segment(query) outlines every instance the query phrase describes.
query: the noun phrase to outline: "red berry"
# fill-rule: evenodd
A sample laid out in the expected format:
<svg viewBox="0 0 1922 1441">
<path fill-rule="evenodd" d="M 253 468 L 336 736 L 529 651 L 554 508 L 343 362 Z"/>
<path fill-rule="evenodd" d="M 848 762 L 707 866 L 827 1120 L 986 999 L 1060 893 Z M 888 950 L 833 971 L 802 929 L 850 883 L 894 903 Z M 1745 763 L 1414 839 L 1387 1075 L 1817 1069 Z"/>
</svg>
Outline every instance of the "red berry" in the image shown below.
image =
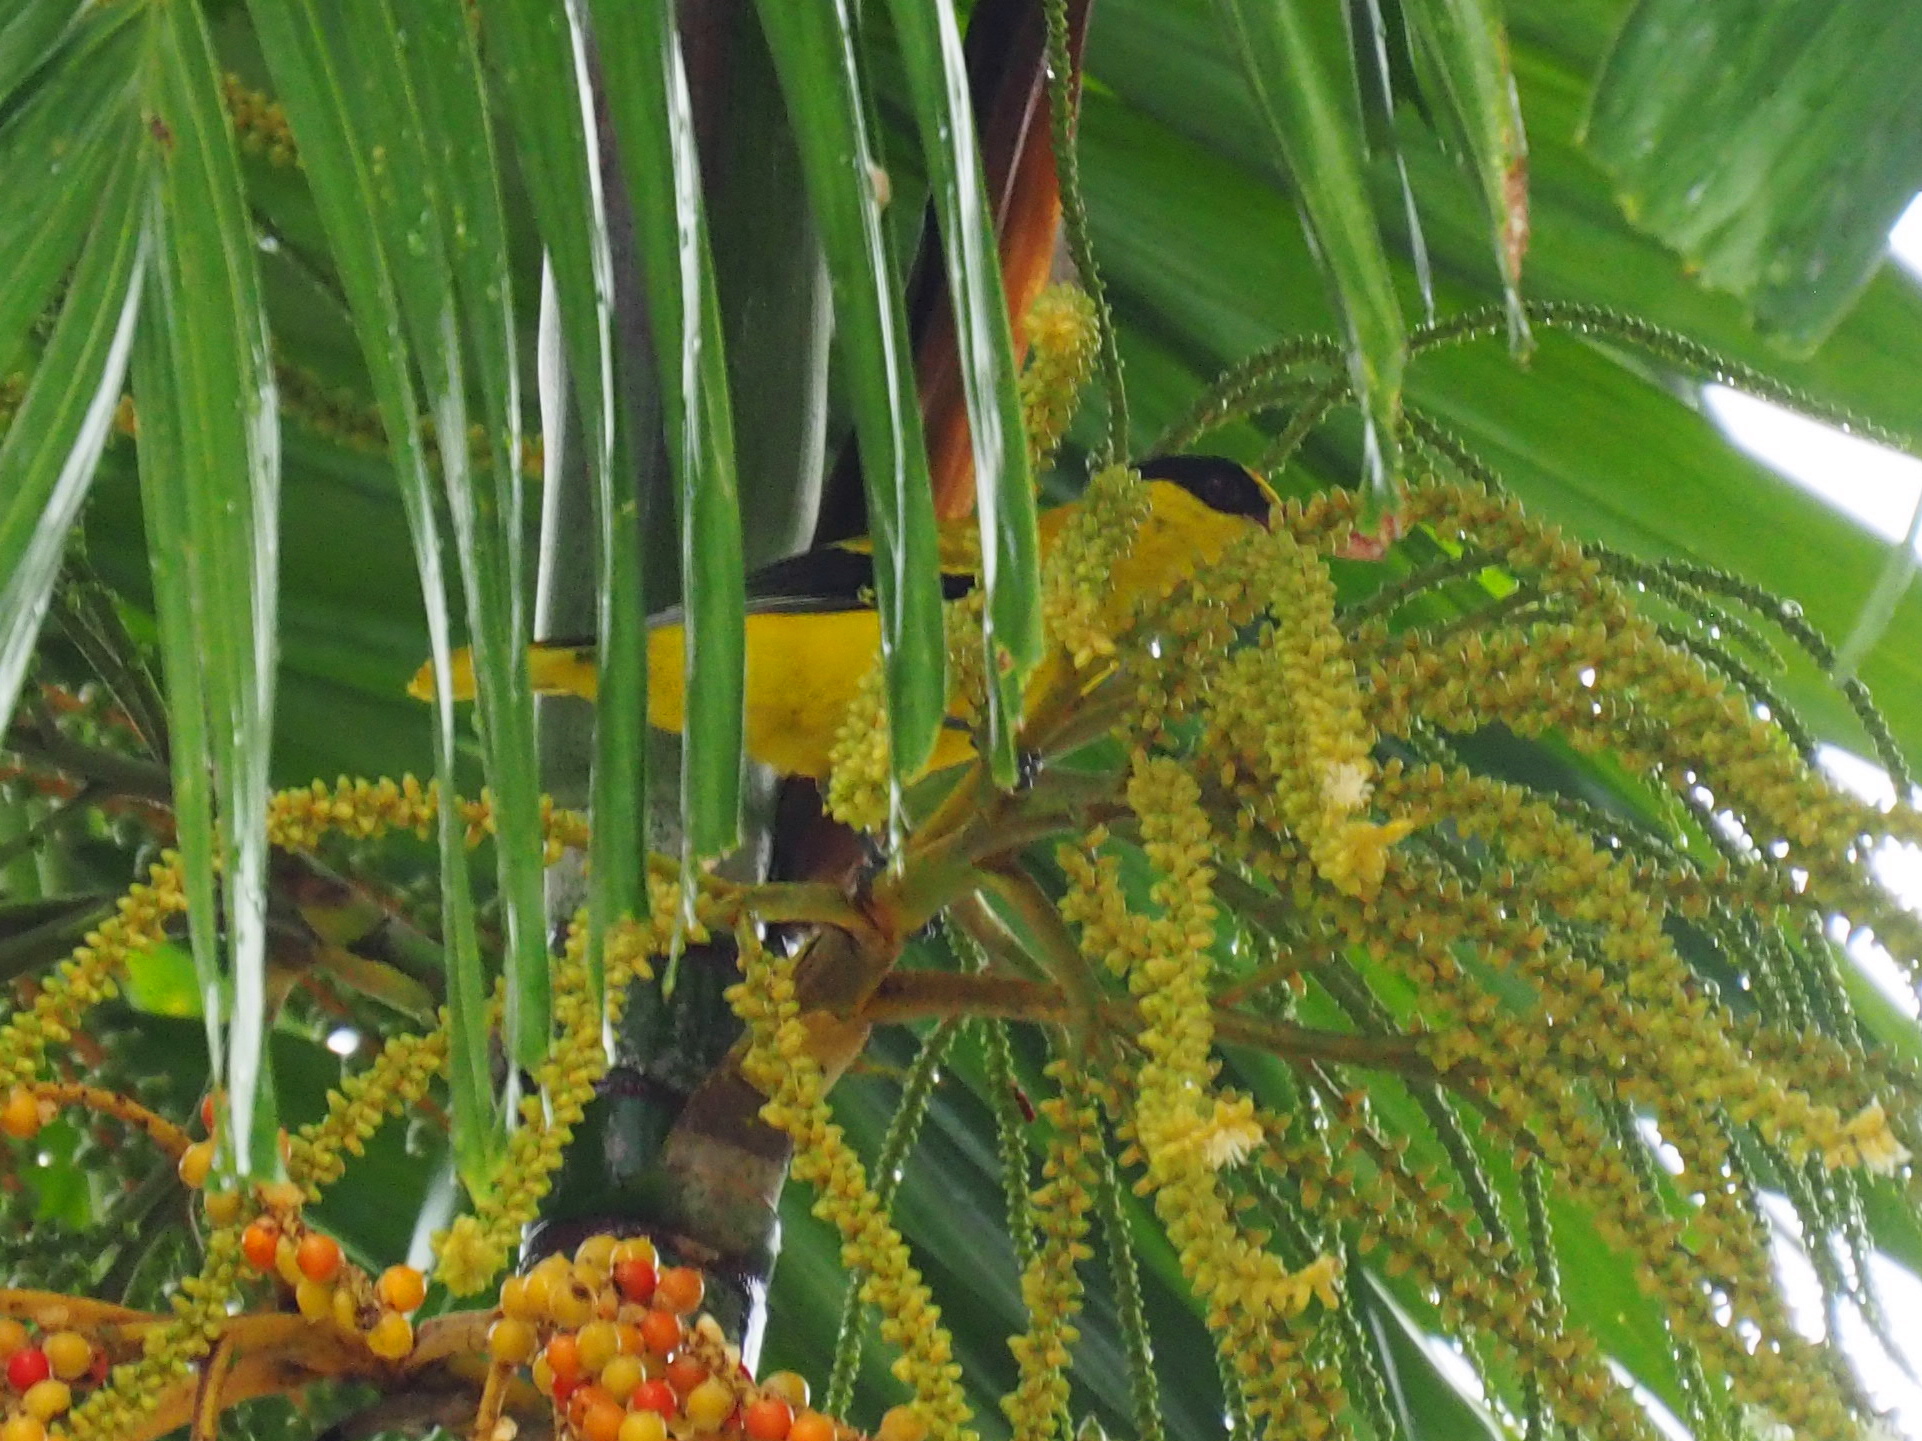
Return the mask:
<svg viewBox="0 0 1922 1441">
<path fill-rule="evenodd" d="M 7 1361 L 6 1372 L 8 1383 L 15 1390 L 23 1393 L 36 1384 L 50 1377 L 52 1368 L 49 1359 L 43 1350 L 36 1346 L 29 1346 L 15 1352 Z"/>
<path fill-rule="evenodd" d="M 649 1262 L 635 1259 L 617 1261 L 613 1269 L 613 1277 L 625 1300 L 638 1305 L 646 1305 L 654 1295 L 657 1279 L 655 1267 Z"/>
<path fill-rule="evenodd" d="M 643 1382 L 630 1396 L 630 1405 L 633 1409 L 654 1411 L 665 1417 L 673 1417 L 678 1409 L 678 1398 L 674 1390 L 665 1380 L 656 1379 Z"/>
</svg>

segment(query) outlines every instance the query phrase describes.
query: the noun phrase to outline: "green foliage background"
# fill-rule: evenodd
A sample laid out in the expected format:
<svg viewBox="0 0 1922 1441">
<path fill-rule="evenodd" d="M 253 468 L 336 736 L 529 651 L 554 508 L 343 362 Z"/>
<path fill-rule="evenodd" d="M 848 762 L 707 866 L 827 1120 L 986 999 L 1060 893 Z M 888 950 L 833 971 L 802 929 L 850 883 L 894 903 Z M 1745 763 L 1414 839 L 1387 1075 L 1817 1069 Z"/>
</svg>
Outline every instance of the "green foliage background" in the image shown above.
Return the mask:
<svg viewBox="0 0 1922 1441">
<path fill-rule="evenodd" d="M 780 91 L 822 97 L 837 63 L 830 10 L 770 27 L 768 53 L 747 4 L 712 7 L 736 52 L 724 104 L 693 83 L 715 273 L 667 306 L 672 266 L 654 257 L 650 315 L 607 299 L 606 223 L 589 180 L 570 13 L 636 42 L 602 63 L 616 94 L 666 97 L 623 123 L 623 163 L 669 164 L 689 124 L 651 64 L 667 12 L 514 0 L 458 5 L 16 0 L 0 18 L 0 251 L 15 269 L 0 296 L 0 372 L 19 376 L 0 450 L 0 678 L 80 679 L 85 659 L 30 623 L 62 574 L 62 554 L 106 585 L 131 636 L 168 662 L 175 784 L 214 776 L 219 806 L 181 794 L 183 840 L 248 846 L 233 798 L 336 773 L 483 776 L 531 815 L 532 727 L 513 658 L 528 627 L 541 486 L 516 482 L 515 432 L 544 435 L 550 484 L 630 503 L 647 542 L 644 580 L 628 532 L 574 538 L 576 568 L 617 560 L 590 609 L 639 616 L 642 596 L 685 599 L 723 655 L 738 625 L 742 536 L 806 535 L 813 497 L 850 432 L 915 453 L 915 426 L 888 443 L 861 380 L 921 237 L 926 161 L 912 101 L 915 59 L 880 0 L 869 0 L 848 39 L 862 94 L 789 111 Z M 1273 478 L 1284 494 L 1358 482 L 1367 472 L 1362 415 L 1392 416 L 1392 376 L 1405 370 L 1404 403 L 1482 456 L 1534 513 L 1633 554 L 1727 568 L 1792 601 L 1832 639 L 1863 635 L 1860 671 L 1911 754 L 1922 740 L 1922 609 L 1899 553 L 1729 446 L 1700 408 L 1701 366 L 1605 334 L 1539 324 L 1525 356 L 1492 337 L 1405 354 L 1397 340 L 1434 318 L 1508 303 L 1482 118 L 1500 111 L 1504 74 L 1446 75 L 1407 38 L 1425 24 L 1486 26 L 1480 3 L 1356 4 L 1348 17 L 1290 0 L 1098 0 L 1088 42 L 1079 170 L 1128 386 L 1129 447 L 1142 455 L 1219 371 L 1293 335 L 1349 335 L 1367 406 L 1331 414 Z M 1749 0 L 1704 11 L 1681 0 L 1515 3 L 1498 20 L 1527 138 L 1529 244 L 1519 294 L 1639 316 L 1782 379 L 1809 406 L 1914 445 L 1922 292 L 1881 256 L 1888 224 L 1922 183 L 1922 20 L 1901 0 Z M 901 1192 L 899 1213 L 984 1395 L 1002 1389 L 1020 1314 L 979 1058 L 963 1041 Z M 88 1278 L 152 1287 L 166 1258 L 142 1239 L 175 1198 L 112 1201 L 84 1136 L 57 1130 L 9 1215 L 33 1214 L 35 1252 L 67 1228 L 126 1229 Z M 863 270 L 836 259 L 831 367 L 807 225 L 809 193 L 787 125 L 834 151 L 864 110 L 892 193 Z M 418 1202 L 449 1181 L 444 1137 L 385 1136 L 321 1212 L 364 1260 L 395 1259 L 416 1239 Z M 114 1014 L 109 1064 L 185 1111 L 205 1065 L 185 951 L 156 960 L 145 1007 Z M 120 885 L 137 839 L 97 821 L 64 828 L 0 878 L 12 940 Z M 1558 1213 L 1569 1310 L 1657 1395 L 1673 1395 L 1662 1325 L 1572 1214 Z M 841 1294 L 833 1241 L 797 1207 L 775 1286 L 769 1360 L 824 1376 Z M 1412 1438 L 1458 1441 L 1491 1425 L 1415 1344 L 1433 1314 L 1425 1299 L 1377 1278 L 1368 1283 Z M 1172 1435 L 1210 1435 L 1221 1404 L 1172 1255 L 1139 1224 Z M 487 737 L 436 727 L 405 693 L 438 608 L 458 630 L 496 628 Z M 330 1022 L 298 1008 L 270 1041 L 281 1121 L 307 1119 L 339 1064 L 318 1042 Z M 1287 101 L 1305 75 L 1258 70 L 1274 16 L 1319 37 L 1338 104 L 1320 109 L 1257 99 L 1244 59 Z M 692 764 L 684 819 L 703 849 L 735 824 L 725 686 L 717 742 Z M 1126 1377 L 1096 1276 L 1075 1406 L 1125 1417 Z M 571 430 L 535 394 L 544 245 L 577 407 Z M 1793 662 L 1781 687 L 1819 736 L 1867 754 L 1855 716 L 1811 665 Z M 303 167 L 257 122 L 230 141 L 220 76 L 288 104 Z M 865 1154 L 877 1149 L 895 1091 L 884 1066 L 841 1087 L 836 1105 Z M 530 870 L 475 879 L 492 923 L 539 944 Z M 604 709 L 603 783 L 632 786 L 642 714 L 635 695 Z M 245 991 L 263 956 L 221 949 L 208 908 L 192 941 L 204 982 Z M 1922 1231 L 1888 1186 L 1870 1218 L 1885 1250 L 1922 1269 Z M 911 480 L 866 491 L 911 558 L 926 539 Z M 1047 493 L 1072 492 L 1109 423 L 1093 393 Z M 1290 425 L 1293 398 L 1207 441 L 1252 460 Z M 458 941 L 470 880 L 450 861 L 441 875 L 456 971 L 479 976 L 479 940 Z M 658 381 L 697 314 L 715 338 L 687 389 Z M 439 436 L 480 425 L 470 469 L 403 442 L 432 416 Z M 147 475 L 111 421 L 129 355 Z M 903 636 L 928 623 L 925 556 L 901 571 Z M 480 1165 L 489 1146 L 485 1095 L 461 1104 L 463 1162 Z M 424 606 L 418 561 L 444 534 L 454 585 Z M 261 634 L 278 654 L 270 736 L 254 663 Z M 904 703 L 940 684 L 938 670 L 908 658 L 893 681 Z M 269 370 L 280 377 L 277 442 L 256 416 Z M 638 254 L 660 245 L 675 215 L 645 211 Z M 46 803 L 14 795 L 9 832 L 45 819 Z M 1915 1034 L 1884 1009 L 1880 1036 L 1915 1057 Z M 265 1076 L 235 1032 L 237 1091 Z M 365 1030 L 394 1022 L 375 1002 L 356 1001 Z M 232 919 L 262 902 L 242 885 L 227 895 Z M 1288 170 L 1303 154 L 1343 157 L 1342 167 Z M 15 945 L 6 973 L 29 973 L 38 953 Z M 396 881 L 433 874 L 424 849 Z M 662 356 L 620 343 L 653 330 Z M 878 1346 L 864 1379 L 886 1393 Z"/>
</svg>

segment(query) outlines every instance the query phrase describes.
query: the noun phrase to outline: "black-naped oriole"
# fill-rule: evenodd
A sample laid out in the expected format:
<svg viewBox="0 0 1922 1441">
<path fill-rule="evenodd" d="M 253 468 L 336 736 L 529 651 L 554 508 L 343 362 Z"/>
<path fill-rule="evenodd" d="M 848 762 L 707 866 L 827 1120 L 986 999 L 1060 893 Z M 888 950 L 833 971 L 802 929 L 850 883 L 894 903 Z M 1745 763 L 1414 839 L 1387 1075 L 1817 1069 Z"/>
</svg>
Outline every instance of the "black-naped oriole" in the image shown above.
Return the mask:
<svg viewBox="0 0 1922 1441">
<path fill-rule="evenodd" d="M 873 606 L 873 557 L 858 542 L 822 546 L 762 568 L 747 580 L 745 707 L 745 748 L 750 756 L 783 774 L 825 777 L 837 732 L 879 648 L 880 622 Z M 1163 596 L 1198 565 L 1210 563 L 1250 525 L 1267 525 L 1276 496 L 1261 478 L 1234 461 L 1212 456 L 1164 456 L 1145 461 L 1137 469 L 1148 490 L 1149 508 L 1131 549 L 1109 578 L 1116 597 Z M 684 651 L 679 609 L 660 613 L 649 625 L 648 711 L 652 726 L 677 733 L 684 722 Z M 596 696 L 596 644 L 588 639 L 539 642 L 530 651 L 531 682 L 538 693 Z M 973 753 L 968 731 L 950 727 L 938 739 L 930 770 L 956 765 Z M 1039 534 L 1044 556 L 1076 508 L 1072 501 L 1039 516 Z M 471 656 L 464 649 L 454 656 L 456 699 L 472 698 Z M 957 599 L 973 588 L 976 577 L 966 571 L 943 571 L 944 598 Z M 419 699 L 433 698 L 432 664 L 421 667 L 408 689 Z"/>
</svg>

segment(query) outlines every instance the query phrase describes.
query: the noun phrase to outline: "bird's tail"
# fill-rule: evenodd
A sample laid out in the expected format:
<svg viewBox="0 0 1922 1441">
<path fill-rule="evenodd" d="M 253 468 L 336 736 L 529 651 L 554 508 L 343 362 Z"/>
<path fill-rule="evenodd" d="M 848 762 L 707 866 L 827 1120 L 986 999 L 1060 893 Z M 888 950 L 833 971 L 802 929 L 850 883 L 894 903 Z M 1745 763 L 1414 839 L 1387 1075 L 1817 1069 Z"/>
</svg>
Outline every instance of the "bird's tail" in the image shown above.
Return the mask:
<svg viewBox="0 0 1922 1441">
<path fill-rule="evenodd" d="M 555 641 L 536 644 L 528 649 L 528 663 L 533 690 L 540 694 L 569 694 L 591 699 L 597 694 L 594 642 Z M 475 694 L 475 677 L 471 650 L 463 647 L 452 654 L 451 661 L 453 699 L 458 702 L 471 701 Z M 437 693 L 432 661 L 423 664 L 408 685 L 408 694 L 419 701 L 431 702 Z"/>
</svg>

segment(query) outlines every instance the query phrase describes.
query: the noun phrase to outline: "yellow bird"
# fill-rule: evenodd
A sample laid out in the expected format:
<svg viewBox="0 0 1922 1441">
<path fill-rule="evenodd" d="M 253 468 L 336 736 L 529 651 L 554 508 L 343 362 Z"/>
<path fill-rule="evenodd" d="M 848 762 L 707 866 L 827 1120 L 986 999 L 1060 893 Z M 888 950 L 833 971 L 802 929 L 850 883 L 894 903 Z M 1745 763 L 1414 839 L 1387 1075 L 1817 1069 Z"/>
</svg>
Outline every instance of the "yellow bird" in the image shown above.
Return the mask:
<svg viewBox="0 0 1922 1441">
<path fill-rule="evenodd" d="M 863 541 L 823 546 L 767 566 L 749 577 L 746 624 L 745 747 L 749 756 L 783 774 L 825 778 L 837 731 L 879 649 L 880 625 L 873 603 L 873 563 Z M 1165 596 L 1193 569 L 1216 559 L 1250 524 L 1266 526 L 1276 497 L 1262 478 L 1233 460 L 1207 456 L 1164 456 L 1145 461 L 1137 469 L 1148 489 L 1149 509 L 1129 553 L 1113 572 L 1112 587 L 1117 596 Z M 684 639 L 678 609 L 652 620 L 648 648 L 648 711 L 651 726 L 678 734 L 685 717 Z M 596 643 L 586 639 L 537 643 L 529 651 L 530 674 L 537 693 L 596 697 Z M 962 762 L 972 754 L 972 737 L 960 728 L 942 732 L 929 769 L 936 770 Z M 1074 502 L 1042 513 L 1037 527 L 1044 556 L 1075 510 Z M 455 697 L 472 699 L 474 684 L 470 653 L 464 650 L 454 656 Z M 973 574 L 943 571 L 944 596 L 954 600 L 973 588 Z M 408 692 L 422 701 L 434 698 L 431 662 L 416 673 Z"/>
</svg>

